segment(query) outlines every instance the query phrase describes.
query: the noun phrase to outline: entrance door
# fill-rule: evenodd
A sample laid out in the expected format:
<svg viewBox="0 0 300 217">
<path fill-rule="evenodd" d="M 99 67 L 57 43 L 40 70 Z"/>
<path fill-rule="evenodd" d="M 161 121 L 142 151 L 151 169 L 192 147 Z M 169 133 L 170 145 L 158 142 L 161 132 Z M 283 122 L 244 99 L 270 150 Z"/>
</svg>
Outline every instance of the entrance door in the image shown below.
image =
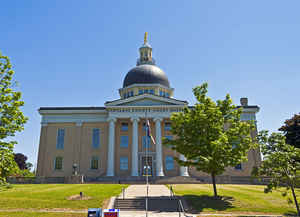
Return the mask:
<svg viewBox="0 0 300 217">
<path fill-rule="evenodd" d="M 147 156 L 149 157 L 143 156 L 142 157 L 142 176 L 153 176 L 152 163 L 152 156 Z"/>
</svg>

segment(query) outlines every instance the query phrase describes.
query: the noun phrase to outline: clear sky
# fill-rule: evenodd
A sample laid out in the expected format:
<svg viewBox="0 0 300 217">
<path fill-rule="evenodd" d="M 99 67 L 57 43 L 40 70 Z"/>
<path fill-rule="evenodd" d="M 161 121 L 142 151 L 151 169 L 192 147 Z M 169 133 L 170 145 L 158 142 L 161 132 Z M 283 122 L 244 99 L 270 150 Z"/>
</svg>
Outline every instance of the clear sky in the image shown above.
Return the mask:
<svg viewBox="0 0 300 217">
<path fill-rule="evenodd" d="M 253 0 L 249 1 L 223 0 L 191 0 L 187 1 L 165 0 L 138 1 L 134 0 L 105 1 L 95 0 L 80 1 L 76 0 L 53 0 L 49 1 L 33 0 L 12 0 L 1 2 L 0 25 L 0 51 L 10 57 L 16 72 L 15 77 L 23 94 L 25 105 L 23 110 L 29 119 L 24 131 L 18 134 L 15 151 L 23 153 L 28 156 L 30 162 L 36 163 L 38 150 L 41 118 L 37 111 L 40 106 L 103 106 L 105 102 L 119 98 L 118 90 L 122 85 L 126 73 L 134 66 L 138 57 L 138 49 L 143 42 L 143 32 L 149 32 L 149 41 L 153 48 L 153 55 L 157 63 L 166 73 L 175 92 L 174 97 L 181 100 L 187 100 L 192 106 L 195 102 L 191 88 L 204 82 L 209 82 L 208 95 L 215 99 L 222 99 L 228 92 L 238 105 L 240 97 L 249 97 L 249 105 L 258 105 L 261 109 L 257 116 L 259 130 L 266 129 L 275 132 L 287 118 L 300 111 L 300 23 L 300 0 Z"/>
</svg>

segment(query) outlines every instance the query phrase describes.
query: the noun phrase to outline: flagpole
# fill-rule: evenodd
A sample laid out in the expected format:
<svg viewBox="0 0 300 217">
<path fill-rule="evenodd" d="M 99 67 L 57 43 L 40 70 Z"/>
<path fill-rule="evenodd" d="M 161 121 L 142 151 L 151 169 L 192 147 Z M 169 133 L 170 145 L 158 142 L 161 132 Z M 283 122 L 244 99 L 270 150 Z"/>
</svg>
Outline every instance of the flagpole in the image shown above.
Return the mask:
<svg viewBox="0 0 300 217">
<path fill-rule="evenodd" d="M 149 146 L 148 142 L 148 138 L 149 134 L 148 136 L 149 131 L 148 127 L 151 127 L 149 126 L 148 126 L 148 122 L 147 111 L 147 107 L 146 110 L 145 114 L 146 120 L 146 142 L 145 140 L 146 144 L 146 183 L 148 187 L 148 177 L 149 173 L 148 168 L 149 164 L 148 166 L 148 144 Z"/>
<path fill-rule="evenodd" d="M 148 135 L 149 131 L 148 127 L 151 127 L 149 126 L 148 125 L 147 111 L 147 107 L 146 110 L 145 114 L 146 122 L 146 142 L 145 140 L 146 147 L 146 151 L 145 149 L 146 153 L 146 192 L 147 190 L 146 195 L 146 217 L 148 217 L 148 193 L 149 189 L 148 182 Z"/>
</svg>

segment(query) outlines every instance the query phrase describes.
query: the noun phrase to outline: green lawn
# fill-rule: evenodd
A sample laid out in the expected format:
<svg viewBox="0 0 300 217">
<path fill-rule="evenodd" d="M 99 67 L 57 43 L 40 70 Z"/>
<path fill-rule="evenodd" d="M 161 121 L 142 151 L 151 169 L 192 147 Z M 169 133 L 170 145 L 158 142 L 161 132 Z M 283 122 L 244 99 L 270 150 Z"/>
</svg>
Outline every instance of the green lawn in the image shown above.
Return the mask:
<svg viewBox="0 0 300 217">
<path fill-rule="evenodd" d="M 78 213 L 47 213 L 29 212 L 0 212 L 0 217 L 86 217 L 87 215 L 88 214 Z"/>
<path fill-rule="evenodd" d="M 213 199 L 213 190 L 212 185 L 206 184 L 179 184 L 177 185 L 173 185 L 173 189 L 176 195 L 184 196 L 188 203 L 192 208 L 194 212 L 212 212 L 216 213 L 235 212 L 256 212 L 263 213 L 286 214 L 296 214 L 296 208 L 294 204 L 287 204 L 287 197 L 282 197 L 280 191 L 273 191 L 272 193 L 264 194 L 264 186 L 258 185 L 228 185 L 230 184 L 217 185 L 218 196 L 223 196 L 218 199 Z M 300 201 L 300 188 L 296 189 L 297 195 Z M 292 199 L 291 195 L 287 195 Z"/>
<path fill-rule="evenodd" d="M 104 200 L 108 199 L 112 196 L 119 194 L 121 191 L 122 187 L 126 187 L 129 185 L 107 184 L 28 184 L 24 185 L 13 185 L 13 188 L 2 191 L 0 191 L 0 209 L 30 209 L 28 208 L 37 209 L 67 208 L 75 210 L 80 210 L 89 208 L 93 208 L 102 207 Z M 88 200 L 67 200 L 67 198 L 73 195 L 77 195 L 82 191 L 85 196 L 89 196 L 91 198 Z M 53 216 L 51 215 L 45 215 L 46 216 Z"/>
</svg>

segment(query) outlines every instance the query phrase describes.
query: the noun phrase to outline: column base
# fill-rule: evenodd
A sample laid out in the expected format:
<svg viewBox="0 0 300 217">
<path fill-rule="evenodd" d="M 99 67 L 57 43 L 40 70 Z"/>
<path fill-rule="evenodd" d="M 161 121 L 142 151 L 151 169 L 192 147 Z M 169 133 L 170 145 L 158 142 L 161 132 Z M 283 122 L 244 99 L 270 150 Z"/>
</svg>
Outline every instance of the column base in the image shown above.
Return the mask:
<svg viewBox="0 0 300 217">
<path fill-rule="evenodd" d="M 179 175 L 182 176 L 189 177 L 189 175 L 187 171 L 186 173 Z"/>
<path fill-rule="evenodd" d="M 188 168 L 183 167 L 181 168 L 180 169 L 180 176 L 187 176 L 185 177 L 189 176 L 188 169 Z"/>
<path fill-rule="evenodd" d="M 135 172 L 130 175 L 134 177 L 135 177 L 139 176 L 137 172 Z"/>
<path fill-rule="evenodd" d="M 114 173 L 110 172 L 108 172 L 106 176 L 111 176 L 109 177 L 114 176 Z"/>
<path fill-rule="evenodd" d="M 157 176 L 161 176 L 159 177 L 165 176 L 163 172 L 164 171 L 161 171 L 157 173 Z"/>
</svg>

